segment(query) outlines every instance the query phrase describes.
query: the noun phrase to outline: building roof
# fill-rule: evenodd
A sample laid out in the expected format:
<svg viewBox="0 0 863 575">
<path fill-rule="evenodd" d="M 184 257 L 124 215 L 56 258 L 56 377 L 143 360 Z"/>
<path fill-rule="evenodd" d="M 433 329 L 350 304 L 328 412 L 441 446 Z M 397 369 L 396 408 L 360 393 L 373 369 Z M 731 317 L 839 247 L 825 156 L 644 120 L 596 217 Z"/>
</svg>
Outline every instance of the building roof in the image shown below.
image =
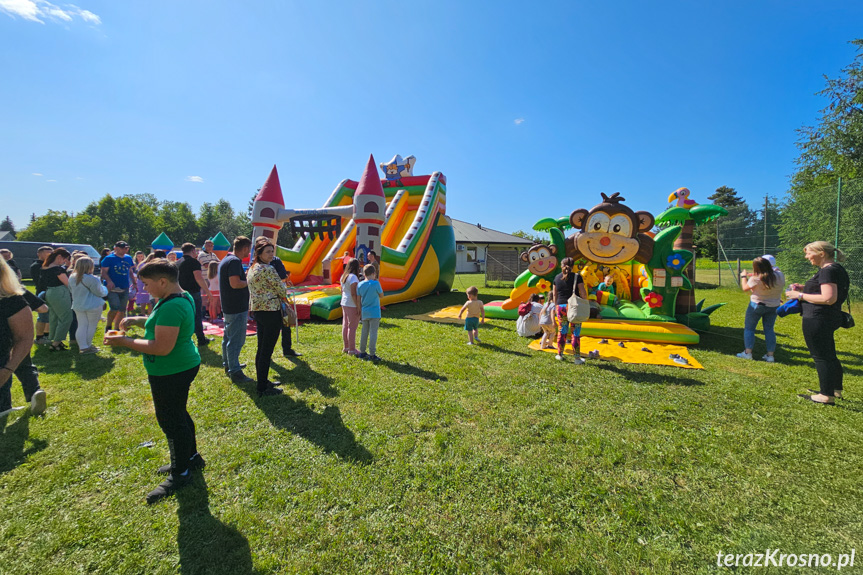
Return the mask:
<svg viewBox="0 0 863 575">
<path fill-rule="evenodd" d="M 456 242 L 457 243 L 522 245 L 529 246 L 534 243 L 530 240 L 495 230 L 477 224 L 473 224 L 452 218 L 451 219 Z"/>
<path fill-rule="evenodd" d="M 16 239 L 12 232 L 8 231 L 0 231 L 0 241 L 15 241 Z"/>
</svg>

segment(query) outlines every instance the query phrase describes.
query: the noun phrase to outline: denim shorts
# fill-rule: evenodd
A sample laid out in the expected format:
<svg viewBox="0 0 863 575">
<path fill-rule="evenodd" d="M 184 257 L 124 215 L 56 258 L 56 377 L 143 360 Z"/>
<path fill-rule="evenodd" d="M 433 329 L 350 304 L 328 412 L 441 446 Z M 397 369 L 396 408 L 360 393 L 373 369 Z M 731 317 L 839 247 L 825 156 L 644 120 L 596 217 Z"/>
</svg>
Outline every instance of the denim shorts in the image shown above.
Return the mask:
<svg viewBox="0 0 863 575">
<path fill-rule="evenodd" d="M 125 312 L 129 299 L 129 291 L 128 289 L 121 292 L 117 292 L 109 291 L 107 298 L 108 304 L 111 311 Z"/>
</svg>

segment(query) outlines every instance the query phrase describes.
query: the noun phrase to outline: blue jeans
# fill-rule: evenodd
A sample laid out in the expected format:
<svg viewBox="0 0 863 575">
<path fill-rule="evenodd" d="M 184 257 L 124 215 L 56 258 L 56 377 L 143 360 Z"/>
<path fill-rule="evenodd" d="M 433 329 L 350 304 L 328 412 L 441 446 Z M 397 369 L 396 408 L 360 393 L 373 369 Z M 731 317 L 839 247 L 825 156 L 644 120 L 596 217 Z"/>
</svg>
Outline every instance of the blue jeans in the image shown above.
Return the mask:
<svg viewBox="0 0 863 575">
<path fill-rule="evenodd" d="M 768 353 L 774 353 L 776 345 L 776 338 L 774 327 L 777 316 L 777 308 L 764 305 L 759 305 L 751 302 L 746 310 L 744 332 L 744 347 L 749 350 L 753 349 L 755 338 L 755 332 L 759 319 L 761 320 L 763 329 L 766 347 Z"/>
<path fill-rule="evenodd" d="M 229 373 L 234 373 L 240 370 L 239 356 L 246 339 L 246 332 L 248 317 L 248 311 L 234 314 L 224 314 L 224 335 L 222 344 L 223 364 L 227 368 Z"/>
</svg>

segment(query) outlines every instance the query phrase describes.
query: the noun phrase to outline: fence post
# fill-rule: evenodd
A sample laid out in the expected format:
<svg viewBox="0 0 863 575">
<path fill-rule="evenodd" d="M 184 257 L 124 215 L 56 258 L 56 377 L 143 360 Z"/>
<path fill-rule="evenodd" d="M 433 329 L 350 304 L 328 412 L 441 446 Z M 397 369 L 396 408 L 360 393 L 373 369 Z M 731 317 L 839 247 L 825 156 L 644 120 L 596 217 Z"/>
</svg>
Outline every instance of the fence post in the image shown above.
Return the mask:
<svg viewBox="0 0 863 575">
<path fill-rule="evenodd" d="M 741 267 L 741 261 L 739 257 L 737 260 L 737 282 L 739 286 L 740 284 L 740 277 L 742 268 Z"/>
<path fill-rule="evenodd" d="M 837 188 L 837 198 L 836 215 L 835 236 L 834 247 L 838 248 L 839 246 L 840 213 L 841 189 L 841 175 L 838 179 Z"/>
<path fill-rule="evenodd" d="M 718 287 L 721 287 L 721 283 L 722 265 L 721 259 L 717 258 L 717 262 L 718 280 Z"/>
</svg>

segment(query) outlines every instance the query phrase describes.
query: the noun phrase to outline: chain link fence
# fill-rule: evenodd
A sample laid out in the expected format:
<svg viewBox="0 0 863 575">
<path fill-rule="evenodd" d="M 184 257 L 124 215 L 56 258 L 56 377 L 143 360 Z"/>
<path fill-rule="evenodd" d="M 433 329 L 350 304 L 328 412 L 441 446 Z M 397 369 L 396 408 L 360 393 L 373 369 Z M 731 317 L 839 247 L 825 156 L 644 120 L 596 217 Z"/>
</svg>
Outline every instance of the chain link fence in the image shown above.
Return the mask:
<svg viewBox="0 0 863 575">
<path fill-rule="evenodd" d="M 778 266 L 785 273 L 788 283 L 803 282 L 813 275 L 814 271 L 802 253 L 806 244 L 820 240 L 828 241 L 838 247 L 847 256 L 843 264 L 850 276 L 852 297 L 857 301 L 863 299 L 863 177 L 851 180 L 842 180 L 806 193 L 804 197 L 791 198 L 773 214 L 766 207 L 759 211 L 759 225 L 746 227 L 731 227 L 724 225 L 721 218 L 714 224 L 704 225 L 716 225 L 720 256 L 720 262 L 696 261 L 696 282 L 704 287 L 737 285 L 738 265 L 745 270 L 751 269 L 751 260 L 766 253 L 776 256 Z"/>
</svg>

